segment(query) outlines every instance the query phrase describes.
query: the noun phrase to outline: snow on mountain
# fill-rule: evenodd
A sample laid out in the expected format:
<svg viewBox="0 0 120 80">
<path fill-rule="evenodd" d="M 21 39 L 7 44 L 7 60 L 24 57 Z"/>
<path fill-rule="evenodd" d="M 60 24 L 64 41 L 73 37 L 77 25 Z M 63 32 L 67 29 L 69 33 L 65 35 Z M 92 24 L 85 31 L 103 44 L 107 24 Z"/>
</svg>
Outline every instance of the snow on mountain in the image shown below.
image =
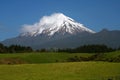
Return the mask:
<svg viewBox="0 0 120 80">
<path fill-rule="evenodd" d="M 36 36 L 41 34 L 45 34 L 49 36 L 51 36 L 55 34 L 55 33 L 59 33 L 66 34 L 64 33 L 74 34 L 84 32 L 95 33 L 95 32 L 87 28 L 81 24 L 77 22 L 75 22 L 72 18 L 68 17 L 61 13 L 55 13 L 49 16 L 45 16 L 42 18 L 41 18 L 39 22 L 32 25 L 24 25 L 22 29 L 22 33 L 21 36 Z"/>
</svg>

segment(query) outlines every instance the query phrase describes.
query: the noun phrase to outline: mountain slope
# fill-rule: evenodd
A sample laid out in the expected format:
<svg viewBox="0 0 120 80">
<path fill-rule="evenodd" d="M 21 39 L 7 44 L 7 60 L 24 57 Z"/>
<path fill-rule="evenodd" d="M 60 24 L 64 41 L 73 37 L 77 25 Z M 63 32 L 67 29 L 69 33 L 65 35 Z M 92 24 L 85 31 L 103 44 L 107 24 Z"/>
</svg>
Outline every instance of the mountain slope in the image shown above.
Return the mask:
<svg viewBox="0 0 120 80">
<path fill-rule="evenodd" d="M 94 34 L 90 34 L 82 35 L 78 34 L 74 36 L 72 36 L 62 39 L 51 41 L 41 45 L 42 47 L 46 48 L 47 46 L 47 48 L 52 47 L 57 48 L 55 47 L 60 48 L 73 48 L 84 45 L 91 44 L 104 44 L 108 46 L 109 47 L 116 48 L 120 47 L 120 36 L 119 38 L 120 31 L 114 30 L 116 31 L 105 31 L 103 30 L 99 32 Z M 40 47 L 41 46 L 36 46 L 36 47 Z"/>
<path fill-rule="evenodd" d="M 20 37 L 20 36 L 15 38 L 9 39 L 6 40 L 2 42 L 3 44 L 8 45 L 15 44 L 27 46 L 30 46 L 35 49 L 48 48 L 73 48 L 84 45 L 91 44 L 104 44 L 108 46 L 113 48 L 117 48 L 120 47 L 120 36 L 119 38 L 120 31 L 105 31 L 103 30 L 99 32 L 94 34 L 85 33 L 81 33 L 74 35 L 63 37 L 58 37 L 60 36 L 54 37 L 55 36 L 48 38 L 50 37 L 41 36 L 41 35 L 34 37 Z"/>
</svg>

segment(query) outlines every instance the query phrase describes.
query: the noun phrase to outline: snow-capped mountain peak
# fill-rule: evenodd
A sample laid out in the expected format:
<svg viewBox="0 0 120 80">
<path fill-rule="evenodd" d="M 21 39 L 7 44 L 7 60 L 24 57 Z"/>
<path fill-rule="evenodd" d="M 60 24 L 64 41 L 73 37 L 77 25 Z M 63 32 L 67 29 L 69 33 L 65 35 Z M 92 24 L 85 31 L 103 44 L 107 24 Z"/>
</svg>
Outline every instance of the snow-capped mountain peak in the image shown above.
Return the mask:
<svg viewBox="0 0 120 80">
<path fill-rule="evenodd" d="M 95 33 L 95 32 L 85 27 L 81 24 L 77 22 L 75 22 L 72 18 L 68 17 L 61 13 L 54 13 L 56 14 L 52 14 L 51 16 L 44 16 L 39 22 L 34 24 L 35 25 L 24 25 L 22 29 L 23 33 L 22 32 L 21 36 L 36 36 L 41 34 L 45 34 L 49 36 L 51 36 L 55 34 L 55 33 L 59 33 L 66 34 L 64 33 L 74 34 L 84 32 Z"/>
</svg>

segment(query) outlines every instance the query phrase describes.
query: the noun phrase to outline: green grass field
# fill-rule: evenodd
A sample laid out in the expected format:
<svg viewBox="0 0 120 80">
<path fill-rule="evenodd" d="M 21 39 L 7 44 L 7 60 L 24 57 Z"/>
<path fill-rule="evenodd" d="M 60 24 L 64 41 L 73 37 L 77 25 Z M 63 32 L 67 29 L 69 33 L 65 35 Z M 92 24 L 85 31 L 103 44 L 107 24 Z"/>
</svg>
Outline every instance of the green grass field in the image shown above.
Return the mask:
<svg viewBox="0 0 120 80">
<path fill-rule="evenodd" d="M 79 56 L 84 57 L 89 57 L 95 54 L 89 53 L 18 53 L 14 54 L 0 54 L 0 64 L 5 64 L 3 63 L 8 64 L 4 62 L 8 62 L 11 61 L 12 62 L 13 60 L 13 63 L 15 59 L 15 61 L 19 61 L 23 63 L 31 64 L 46 63 L 50 63 L 63 62 L 67 62 L 67 59 L 73 57 L 78 56 L 76 57 L 81 57 Z M 101 56 L 103 59 L 110 59 L 118 57 L 119 59 L 120 55 L 120 51 L 116 51 L 114 52 L 106 53 Z"/>
<path fill-rule="evenodd" d="M 116 63 L 102 62 L 71 62 L 69 63 L 56 63 L 40 64 L 30 64 L 14 65 L 0 65 L 0 80 L 120 80 L 120 63 Z"/>
<path fill-rule="evenodd" d="M 32 64 L 42 63 L 51 63 L 62 62 L 66 62 L 67 59 L 71 57 L 77 56 L 81 56 L 86 57 L 90 56 L 93 54 L 83 53 L 77 53 L 73 54 L 67 53 L 20 53 L 22 54 L 18 53 L 20 54 L 0 54 L 0 60 L 3 59 L 12 59 L 10 58 L 15 59 L 19 59 L 27 63 L 31 63 L 29 64 L 34 63 Z"/>
<path fill-rule="evenodd" d="M 88 57 L 95 54 L 83 53 L 71 53 L 73 54 L 67 53 L 22 53 L 20 54 L 0 54 L 0 64 L 1 62 L 0 69 L 0 80 L 120 80 L 120 63 L 114 62 L 106 62 L 96 61 L 78 62 L 66 62 L 66 61 L 69 57 L 80 56 L 84 57 Z M 115 51 L 117 52 L 106 53 L 103 55 L 101 56 L 104 58 L 114 58 L 120 56 L 120 51 Z M 22 61 L 24 62 L 21 64 L 12 64 L 8 65 L 9 61 L 14 62 L 17 60 L 18 62 L 20 59 L 20 63 Z M 1 63 L 2 62 L 4 63 Z"/>
</svg>

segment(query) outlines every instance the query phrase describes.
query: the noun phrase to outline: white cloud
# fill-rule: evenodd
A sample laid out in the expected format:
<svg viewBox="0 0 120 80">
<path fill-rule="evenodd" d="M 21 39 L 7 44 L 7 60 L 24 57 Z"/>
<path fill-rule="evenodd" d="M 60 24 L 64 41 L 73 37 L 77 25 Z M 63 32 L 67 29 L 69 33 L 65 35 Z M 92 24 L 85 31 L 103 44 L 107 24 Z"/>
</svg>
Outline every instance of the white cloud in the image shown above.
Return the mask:
<svg viewBox="0 0 120 80">
<path fill-rule="evenodd" d="M 37 30 L 39 30 L 39 32 L 40 32 L 45 29 L 48 28 L 49 28 L 49 26 L 54 24 L 55 25 L 59 25 L 63 22 L 60 22 L 64 20 L 61 20 L 67 18 L 61 13 L 55 13 L 49 16 L 43 16 L 40 20 L 40 21 L 33 24 L 34 25 L 29 25 L 27 24 L 23 25 L 21 31 L 22 33 L 27 32 L 33 32 Z M 61 18 L 61 16 L 62 16 L 62 17 Z M 58 20 L 59 20 L 59 21 L 58 22 Z M 47 25 L 46 26 L 46 24 L 47 24 Z"/>
<path fill-rule="evenodd" d="M 23 25 L 23 26 L 21 30 L 23 32 L 32 32 L 38 29 L 37 24 L 36 26 L 37 23 L 33 25 L 26 25 L 28 24 Z"/>
</svg>

